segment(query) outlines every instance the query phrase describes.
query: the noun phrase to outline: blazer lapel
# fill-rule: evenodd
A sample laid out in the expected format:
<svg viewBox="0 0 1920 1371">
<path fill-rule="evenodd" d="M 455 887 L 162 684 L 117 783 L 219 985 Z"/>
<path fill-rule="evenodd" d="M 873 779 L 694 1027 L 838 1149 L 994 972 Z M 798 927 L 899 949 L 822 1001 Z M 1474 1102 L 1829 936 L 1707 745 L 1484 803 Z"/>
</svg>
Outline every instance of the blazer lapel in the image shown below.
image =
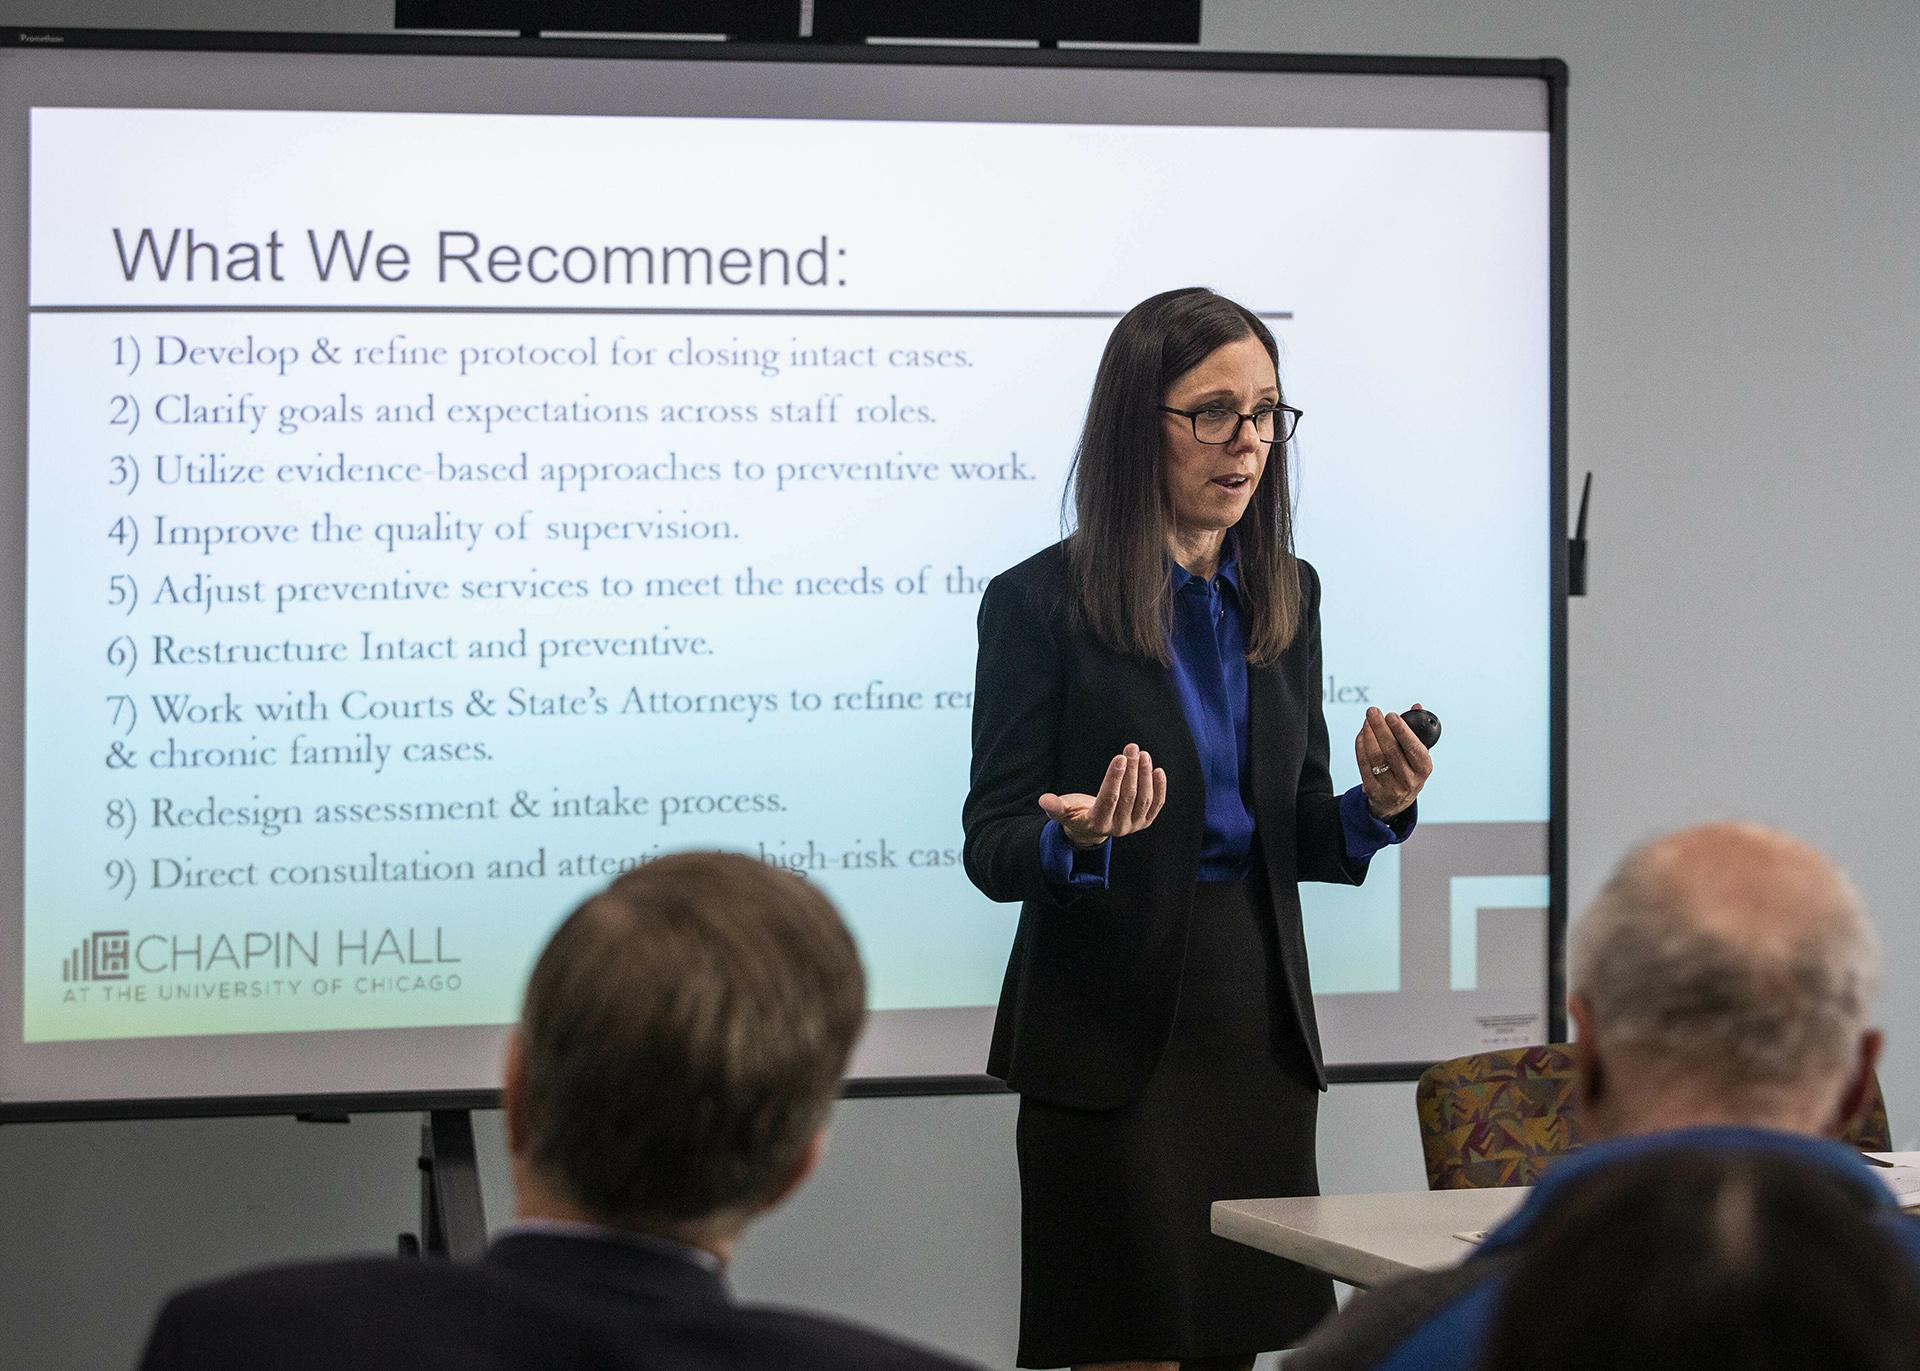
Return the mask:
<svg viewBox="0 0 1920 1371">
<path fill-rule="evenodd" d="M 1293 799 L 1283 791 L 1282 780 L 1298 774 L 1300 745 L 1298 736 L 1288 736 L 1282 721 L 1301 719 L 1303 706 L 1289 699 L 1292 692 L 1278 663 L 1248 664 L 1250 790 L 1257 831 L 1282 815 L 1292 815 Z M 1317 707 L 1316 701 L 1303 707 Z"/>
<path fill-rule="evenodd" d="M 1169 781 L 1167 806 L 1157 824 L 1167 823 L 1180 845 L 1190 846 L 1196 860 L 1204 834 L 1204 782 L 1199 755 L 1168 665 L 1132 655 L 1121 659 L 1127 664 L 1129 692 L 1137 703 L 1137 718 L 1164 721 L 1159 736 L 1151 740 L 1133 739 L 1154 755 L 1155 764 L 1167 770 Z"/>
</svg>

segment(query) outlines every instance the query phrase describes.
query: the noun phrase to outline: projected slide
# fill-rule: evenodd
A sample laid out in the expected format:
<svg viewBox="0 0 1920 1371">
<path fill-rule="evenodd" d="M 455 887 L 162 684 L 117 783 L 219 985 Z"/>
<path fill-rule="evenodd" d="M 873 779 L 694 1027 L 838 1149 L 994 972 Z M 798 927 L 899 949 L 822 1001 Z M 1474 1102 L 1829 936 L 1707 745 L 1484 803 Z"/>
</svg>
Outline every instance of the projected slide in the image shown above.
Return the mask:
<svg viewBox="0 0 1920 1371">
<path fill-rule="evenodd" d="M 1264 313 L 1281 341 L 1287 397 L 1306 411 L 1297 448 L 1300 550 L 1322 570 L 1336 785 L 1357 781 L 1346 745 L 1366 706 L 1431 705 L 1447 724 L 1416 842 L 1379 858 L 1367 888 L 1307 892 L 1312 950 L 1333 1061 L 1387 1051 L 1429 1016 L 1470 1047 L 1541 1038 L 1548 768 L 1546 137 L 1543 133 L 40 108 L 31 113 L 23 1027 L 26 1042 L 496 1024 L 511 1020 L 530 959 L 571 903 L 636 863 L 693 845 L 745 850 L 820 880 L 855 926 L 881 1012 L 992 1005 L 1017 910 L 984 902 L 959 868 L 978 597 L 987 577 L 1061 536 L 1061 489 L 1101 346 L 1119 313 L 1153 291 L 1204 282 Z"/>
</svg>

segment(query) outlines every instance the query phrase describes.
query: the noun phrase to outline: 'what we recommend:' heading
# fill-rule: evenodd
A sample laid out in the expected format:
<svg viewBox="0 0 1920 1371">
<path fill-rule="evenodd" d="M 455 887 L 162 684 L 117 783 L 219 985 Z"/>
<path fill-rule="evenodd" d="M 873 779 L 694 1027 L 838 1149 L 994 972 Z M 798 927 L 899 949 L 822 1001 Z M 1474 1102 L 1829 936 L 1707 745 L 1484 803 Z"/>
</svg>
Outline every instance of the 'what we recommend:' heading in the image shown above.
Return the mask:
<svg viewBox="0 0 1920 1371">
<path fill-rule="evenodd" d="M 487 242 L 468 230 L 441 229 L 430 257 L 438 283 L 603 286 L 845 286 L 838 267 L 847 250 L 833 247 L 825 234 L 804 246 L 573 244 Z M 124 229 L 113 227 L 112 238 L 123 280 L 182 284 L 287 282 L 292 270 L 317 283 L 392 284 L 413 280 L 420 255 L 402 242 L 378 240 L 372 230 L 303 230 L 305 252 L 290 250 L 277 229 L 260 239 L 208 239 L 189 227 Z"/>
</svg>

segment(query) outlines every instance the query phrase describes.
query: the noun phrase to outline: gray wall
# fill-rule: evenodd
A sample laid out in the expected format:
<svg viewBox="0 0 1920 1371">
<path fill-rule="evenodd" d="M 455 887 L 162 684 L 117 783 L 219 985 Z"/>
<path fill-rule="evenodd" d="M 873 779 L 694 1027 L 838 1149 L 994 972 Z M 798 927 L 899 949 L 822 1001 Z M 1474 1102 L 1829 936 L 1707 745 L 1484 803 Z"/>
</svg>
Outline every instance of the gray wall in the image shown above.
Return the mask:
<svg viewBox="0 0 1920 1371">
<path fill-rule="evenodd" d="M 1842 857 L 1877 912 L 1889 960 L 1887 1092 L 1899 1142 L 1920 1140 L 1920 1007 L 1901 988 L 1920 962 L 1909 892 L 1918 881 L 1905 783 L 1917 759 L 1901 718 L 1920 664 L 1907 588 L 1920 473 L 1907 421 L 1920 411 L 1920 99 L 1920 9 L 1910 0 L 1381 0 L 1207 0 L 1205 42 L 1222 48 L 1564 57 L 1570 64 L 1573 463 L 1596 470 L 1594 596 L 1572 610 L 1572 891 L 1579 903 L 1627 843 L 1661 827 L 1709 816 L 1748 813 L 1793 827 Z M 0 1129 L 0 1367 L 93 1368 L 128 1362 L 158 1297 L 181 1283 L 262 1260 L 384 1246 L 412 1220 L 414 1120 L 370 1117 L 343 1128 L 258 1120 Z M 1010 1106 L 1004 1098 L 854 1102 L 842 1108 L 825 1174 L 752 1239 L 738 1281 L 748 1294 L 836 1308 L 1010 1366 L 1018 1288 Z M 113 3 L 108 0 L 0 0 L 0 21 L 379 30 L 391 11 L 385 1 Z M 1337 1089 L 1322 1116 L 1323 1175 L 1330 1190 L 1398 1189 L 1420 1183 L 1409 1087 Z M 506 1212 L 497 1124 L 483 1132 L 493 1217 Z"/>
</svg>

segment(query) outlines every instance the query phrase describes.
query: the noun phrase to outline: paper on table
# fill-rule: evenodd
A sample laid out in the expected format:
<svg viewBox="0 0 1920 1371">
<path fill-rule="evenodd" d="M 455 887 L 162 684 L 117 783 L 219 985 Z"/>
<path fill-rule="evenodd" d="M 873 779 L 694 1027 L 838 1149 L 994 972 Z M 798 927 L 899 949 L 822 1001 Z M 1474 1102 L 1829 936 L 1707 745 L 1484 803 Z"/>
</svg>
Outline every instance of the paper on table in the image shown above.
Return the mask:
<svg viewBox="0 0 1920 1371">
<path fill-rule="evenodd" d="M 1875 1153 L 1870 1155 L 1891 1162 L 1889 1166 L 1871 1168 L 1887 1186 L 1902 1208 L 1920 1208 L 1920 1163 L 1920 1157 L 1912 1153 Z"/>
</svg>

